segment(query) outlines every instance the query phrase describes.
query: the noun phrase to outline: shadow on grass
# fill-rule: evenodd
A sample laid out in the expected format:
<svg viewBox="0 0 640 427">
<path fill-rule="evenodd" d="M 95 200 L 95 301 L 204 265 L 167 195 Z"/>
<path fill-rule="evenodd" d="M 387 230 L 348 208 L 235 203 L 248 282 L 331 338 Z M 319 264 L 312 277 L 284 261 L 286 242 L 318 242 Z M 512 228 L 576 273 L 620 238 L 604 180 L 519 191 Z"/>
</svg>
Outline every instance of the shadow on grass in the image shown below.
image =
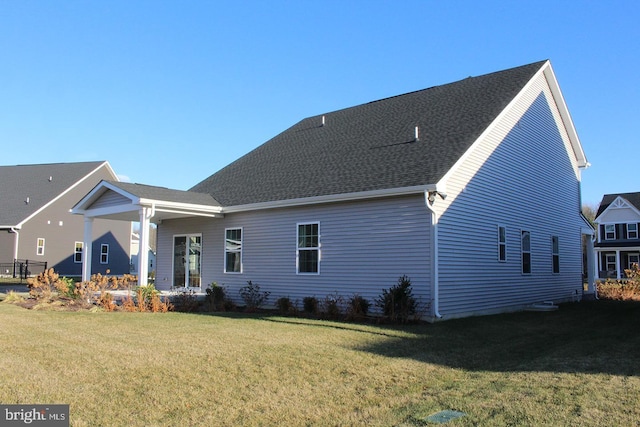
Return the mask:
<svg viewBox="0 0 640 427">
<path fill-rule="evenodd" d="M 525 312 L 451 320 L 442 323 L 400 326 L 356 324 L 336 322 L 326 322 L 297 318 L 289 318 L 265 314 L 247 314 L 233 313 L 228 316 L 258 319 L 295 325 L 338 329 L 381 336 L 385 339 L 356 349 L 388 357 L 409 359 L 473 371 L 523 372 L 530 371 L 541 371 L 571 373 L 600 373 L 631 376 L 640 375 L 640 302 L 600 301 L 563 304 L 557 312 Z"/>
<path fill-rule="evenodd" d="M 562 305 L 557 312 L 527 312 L 453 320 L 423 327 L 424 333 L 415 338 L 393 339 L 359 349 L 390 357 L 406 358 L 473 371 L 536 371 L 590 373 L 601 373 L 632 376 L 640 375 L 640 302 L 595 301 Z"/>
</svg>

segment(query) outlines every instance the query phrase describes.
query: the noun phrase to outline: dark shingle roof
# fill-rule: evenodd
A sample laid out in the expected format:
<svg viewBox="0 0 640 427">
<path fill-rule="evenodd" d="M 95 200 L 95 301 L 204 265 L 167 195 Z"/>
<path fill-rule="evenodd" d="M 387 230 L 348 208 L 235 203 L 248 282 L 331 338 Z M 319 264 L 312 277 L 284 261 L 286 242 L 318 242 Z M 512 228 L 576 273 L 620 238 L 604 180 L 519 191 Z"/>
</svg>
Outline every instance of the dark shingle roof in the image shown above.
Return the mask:
<svg viewBox="0 0 640 427">
<path fill-rule="evenodd" d="M 220 206 L 218 202 L 209 194 L 171 189 L 160 187 L 134 183 L 127 183 L 115 181 L 105 181 L 110 184 L 119 188 L 137 197 L 145 199 L 166 201 L 180 203 L 215 206 Z"/>
<path fill-rule="evenodd" d="M 45 164 L 7 166 L 0 166 L 0 226 L 15 226 L 26 219 L 80 180 L 106 162 L 103 161 L 90 162 Z"/>
<path fill-rule="evenodd" d="M 306 118 L 193 187 L 192 191 L 207 192 L 225 206 L 230 206 L 347 193 L 407 187 L 437 183 L 471 145 L 546 62 L 542 61 L 527 65 L 385 99 L 312 117 Z M 419 141 L 414 142 L 415 126 L 419 126 Z"/>
<path fill-rule="evenodd" d="M 601 215 L 602 212 L 607 209 L 612 202 L 618 197 L 622 197 L 633 205 L 636 209 L 640 210 L 640 192 L 635 192 L 633 193 L 628 193 L 608 194 L 604 195 L 600 203 L 596 216 L 596 218 Z"/>
</svg>

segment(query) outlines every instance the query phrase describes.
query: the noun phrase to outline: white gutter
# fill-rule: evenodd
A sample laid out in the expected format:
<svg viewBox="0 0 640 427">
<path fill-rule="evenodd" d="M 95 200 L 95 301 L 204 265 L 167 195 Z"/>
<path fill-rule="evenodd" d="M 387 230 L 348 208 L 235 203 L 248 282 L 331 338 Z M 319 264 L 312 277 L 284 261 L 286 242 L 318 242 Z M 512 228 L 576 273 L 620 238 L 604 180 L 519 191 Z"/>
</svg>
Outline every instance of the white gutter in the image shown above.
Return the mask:
<svg viewBox="0 0 640 427">
<path fill-rule="evenodd" d="M 10 230 L 11 232 L 16 234 L 16 237 L 14 243 L 14 252 L 13 256 L 14 262 L 18 259 L 18 254 L 19 236 L 19 232 L 17 228 L 11 227 Z"/>
<path fill-rule="evenodd" d="M 438 256 L 438 213 L 433 209 L 432 205 L 435 201 L 436 194 L 444 198 L 442 194 L 436 191 L 425 191 L 425 204 L 431 215 L 431 245 L 432 249 L 431 264 L 431 284 L 432 308 L 433 316 L 436 320 L 442 318 L 442 316 L 439 312 L 439 271 L 438 267 L 439 263 Z"/>
</svg>

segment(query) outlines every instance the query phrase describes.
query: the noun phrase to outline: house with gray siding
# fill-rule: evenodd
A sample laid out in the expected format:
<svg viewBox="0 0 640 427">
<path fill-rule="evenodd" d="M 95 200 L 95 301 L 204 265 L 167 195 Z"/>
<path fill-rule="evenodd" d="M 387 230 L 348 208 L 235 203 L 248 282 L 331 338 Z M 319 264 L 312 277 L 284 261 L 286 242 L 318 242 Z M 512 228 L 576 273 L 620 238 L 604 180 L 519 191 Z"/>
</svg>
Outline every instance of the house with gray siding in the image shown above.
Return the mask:
<svg viewBox="0 0 640 427">
<path fill-rule="evenodd" d="M 595 222 L 598 228 L 597 240 L 595 244 L 596 257 L 598 265 L 598 277 L 602 279 L 611 278 L 620 279 L 626 277 L 625 270 L 630 269 L 633 264 L 640 264 L 640 232 L 638 228 L 640 224 L 640 193 L 621 193 L 604 195 L 597 211 Z"/>
<path fill-rule="evenodd" d="M 72 210 L 86 217 L 141 221 L 142 231 L 150 221 L 157 224 L 156 288 L 163 289 L 204 289 L 213 282 L 226 287 L 229 295 L 239 301 L 238 290 L 250 280 L 271 293 L 271 302 L 283 296 L 299 301 L 308 296 L 323 297 L 337 294 L 346 297 L 358 294 L 372 301 L 404 275 L 410 276 L 414 295 L 419 299 L 426 319 L 433 320 L 517 310 L 542 301 L 564 302 L 583 298 L 582 239 L 594 231 L 581 214 L 580 190 L 581 172 L 589 166 L 549 60 L 542 61 L 306 118 L 186 191 L 135 184 L 104 181 L 84 197 Z M 593 278 L 590 272 L 588 292 L 593 292 Z M 592 255 L 587 271 L 595 271 Z"/>
<path fill-rule="evenodd" d="M 103 180 L 118 180 L 108 161 L 87 162 L 0 166 L 0 261 L 5 270 L 0 273 L 14 275 L 9 266 L 15 260 L 45 263 L 61 275 L 69 277 L 81 277 L 84 246 L 84 218 L 72 214 L 70 210 L 78 200 Z M 88 245 L 95 254 L 91 272 L 104 274 L 108 269 L 113 274 L 129 273 L 129 244 L 131 228 L 130 223 L 105 219 L 97 219 Z M 32 269 L 32 273 L 41 273 Z"/>
</svg>

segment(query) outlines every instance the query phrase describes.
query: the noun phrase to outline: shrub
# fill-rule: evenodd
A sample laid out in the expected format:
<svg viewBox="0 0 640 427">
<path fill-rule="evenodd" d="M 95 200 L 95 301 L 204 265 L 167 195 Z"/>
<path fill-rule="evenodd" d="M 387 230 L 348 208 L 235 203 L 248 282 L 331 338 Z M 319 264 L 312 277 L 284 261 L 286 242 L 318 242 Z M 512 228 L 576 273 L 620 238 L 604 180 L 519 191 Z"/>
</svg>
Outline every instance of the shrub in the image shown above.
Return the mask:
<svg viewBox="0 0 640 427">
<path fill-rule="evenodd" d="M 336 293 L 334 294 L 326 296 L 323 302 L 323 312 L 325 316 L 329 319 L 338 319 L 341 315 L 341 307 L 343 304 L 343 298 Z"/>
<path fill-rule="evenodd" d="M 174 298 L 175 308 L 176 311 L 185 312 L 193 312 L 198 310 L 199 306 L 194 290 L 187 290 L 178 293 Z M 158 298 L 157 297 L 155 301 L 151 300 L 154 304 L 158 304 Z"/>
<path fill-rule="evenodd" d="M 318 309 L 319 305 L 318 299 L 315 297 L 304 297 L 303 300 L 303 309 L 305 313 L 314 315 L 318 313 Z"/>
<path fill-rule="evenodd" d="M 263 292 L 260 291 L 260 287 L 257 283 L 255 284 L 249 280 L 246 286 L 240 288 L 239 293 L 245 304 L 247 311 L 254 311 L 261 307 L 268 299 L 270 292 L 265 291 Z"/>
<path fill-rule="evenodd" d="M 416 314 L 417 304 L 416 299 L 412 296 L 411 281 L 408 276 L 404 275 L 398 279 L 397 284 L 387 289 L 383 289 L 382 293 L 375 302 L 376 306 L 380 308 L 385 316 L 390 320 L 394 322 L 407 322 Z"/>
<path fill-rule="evenodd" d="M 234 306 L 233 302 L 228 298 L 226 290 L 223 286 L 219 286 L 216 282 L 212 282 L 206 290 L 205 303 L 205 309 L 209 311 L 225 311 L 232 310 Z"/>
<path fill-rule="evenodd" d="M 289 297 L 281 297 L 276 301 L 276 305 L 278 310 L 280 314 L 296 314 L 297 310 L 294 303 L 291 301 Z"/>
<path fill-rule="evenodd" d="M 622 280 L 608 279 L 604 282 L 597 282 L 597 293 L 600 299 L 622 300 L 633 301 L 640 301 L 640 270 L 638 264 L 633 263 L 630 269 L 624 269 L 626 279 Z"/>
<path fill-rule="evenodd" d="M 367 315 L 370 307 L 370 303 L 368 300 L 357 294 L 354 294 L 349 300 L 347 308 L 347 318 L 350 319 L 356 320 L 365 318 Z"/>
</svg>

